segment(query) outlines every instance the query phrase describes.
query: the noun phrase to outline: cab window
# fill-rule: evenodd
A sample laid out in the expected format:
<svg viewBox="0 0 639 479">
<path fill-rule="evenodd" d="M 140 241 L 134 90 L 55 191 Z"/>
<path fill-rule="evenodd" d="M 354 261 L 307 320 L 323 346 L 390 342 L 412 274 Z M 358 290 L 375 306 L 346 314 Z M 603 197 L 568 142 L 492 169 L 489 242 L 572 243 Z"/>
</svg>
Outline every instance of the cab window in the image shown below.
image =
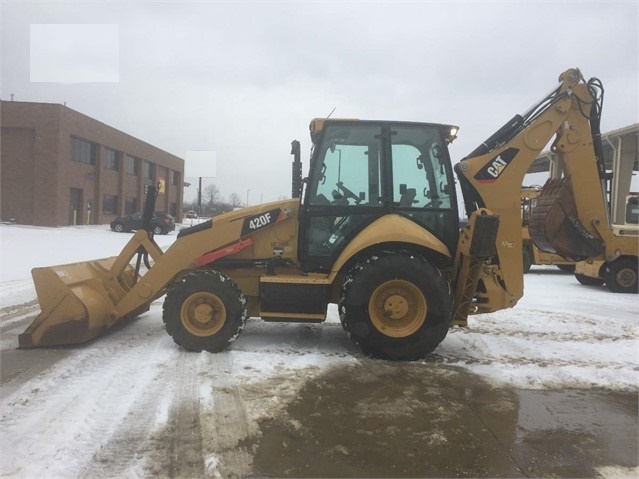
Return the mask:
<svg viewBox="0 0 639 479">
<path fill-rule="evenodd" d="M 451 191 L 453 183 L 451 179 L 449 170 L 446 166 L 448 161 L 439 131 L 436 127 L 430 127 L 406 125 L 399 127 L 394 127 L 391 135 L 392 149 L 393 203 L 400 208 L 420 208 L 451 209 Z"/>
<path fill-rule="evenodd" d="M 319 163 L 314 170 L 315 177 L 312 182 L 309 205 L 331 205 L 335 206 L 356 205 L 379 205 L 381 196 L 380 171 L 381 139 L 381 130 L 379 126 L 353 126 L 341 127 L 337 125 L 328 127 L 321 144 L 319 153 L 316 159 Z"/>
</svg>

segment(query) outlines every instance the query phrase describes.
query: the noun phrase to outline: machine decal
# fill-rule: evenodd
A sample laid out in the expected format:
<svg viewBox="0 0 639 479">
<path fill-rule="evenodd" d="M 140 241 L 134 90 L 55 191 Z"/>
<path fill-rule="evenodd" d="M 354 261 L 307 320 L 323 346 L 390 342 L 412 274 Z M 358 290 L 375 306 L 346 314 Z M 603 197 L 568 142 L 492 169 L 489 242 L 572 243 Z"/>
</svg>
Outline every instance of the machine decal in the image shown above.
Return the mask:
<svg viewBox="0 0 639 479">
<path fill-rule="evenodd" d="M 281 210 L 278 208 L 266 212 L 246 217 L 243 224 L 241 235 L 242 236 L 252 233 L 258 230 L 271 225 L 286 218 L 286 216 L 281 215 Z"/>
<path fill-rule="evenodd" d="M 498 178 L 515 157 L 520 150 L 516 148 L 509 148 L 490 160 L 474 177 L 474 178 L 481 183 L 492 183 Z"/>
</svg>

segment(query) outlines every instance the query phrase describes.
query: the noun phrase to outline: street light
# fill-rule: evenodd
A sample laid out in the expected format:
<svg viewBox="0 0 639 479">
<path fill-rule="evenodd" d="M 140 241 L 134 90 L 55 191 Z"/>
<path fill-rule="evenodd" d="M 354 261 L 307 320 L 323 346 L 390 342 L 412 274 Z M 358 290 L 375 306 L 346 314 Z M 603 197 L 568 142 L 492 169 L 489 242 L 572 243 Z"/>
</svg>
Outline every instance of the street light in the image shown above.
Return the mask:
<svg viewBox="0 0 639 479">
<path fill-rule="evenodd" d="M 247 191 L 246 196 L 247 194 L 246 205 L 248 208 L 249 204 L 249 195 L 250 189 L 247 189 Z"/>
</svg>

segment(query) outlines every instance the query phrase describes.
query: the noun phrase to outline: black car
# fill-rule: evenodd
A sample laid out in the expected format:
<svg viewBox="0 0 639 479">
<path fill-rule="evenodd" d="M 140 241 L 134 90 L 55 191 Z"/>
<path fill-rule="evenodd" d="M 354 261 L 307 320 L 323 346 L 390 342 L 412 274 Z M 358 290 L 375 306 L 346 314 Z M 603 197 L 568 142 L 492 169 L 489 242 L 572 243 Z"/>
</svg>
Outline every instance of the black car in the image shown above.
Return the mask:
<svg viewBox="0 0 639 479">
<path fill-rule="evenodd" d="M 140 229 L 143 227 L 142 213 L 141 212 L 117 218 L 110 223 L 110 229 L 116 232 L 127 232 Z M 173 216 L 167 213 L 163 213 L 155 212 L 151 221 L 152 230 L 154 234 L 167 234 L 175 229 L 175 222 Z"/>
</svg>

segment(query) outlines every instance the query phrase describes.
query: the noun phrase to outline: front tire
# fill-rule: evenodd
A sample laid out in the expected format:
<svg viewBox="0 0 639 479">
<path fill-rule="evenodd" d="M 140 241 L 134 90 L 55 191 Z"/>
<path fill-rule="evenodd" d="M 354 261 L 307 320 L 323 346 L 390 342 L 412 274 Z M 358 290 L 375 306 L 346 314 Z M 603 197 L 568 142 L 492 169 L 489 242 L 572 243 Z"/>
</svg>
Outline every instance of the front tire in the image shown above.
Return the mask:
<svg viewBox="0 0 639 479">
<path fill-rule="evenodd" d="M 619 258 L 605 266 L 604 276 L 606 285 L 610 291 L 618 293 L 638 293 L 637 259 L 625 257 Z"/>
<path fill-rule="evenodd" d="M 245 324 L 247 314 L 246 299 L 236 284 L 227 276 L 215 271 L 198 271 L 187 274 L 170 289 L 165 298 L 163 309 L 163 321 L 168 333 L 178 345 L 189 351 L 199 352 L 203 350 L 211 352 L 219 352 L 227 348 L 238 336 Z"/>
<path fill-rule="evenodd" d="M 124 225 L 121 223 L 116 223 L 113 228 L 114 231 L 120 233 L 124 232 Z"/>
<path fill-rule="evenodd" d="M 443 278 L 438 270 L 422 258 L 408 253 L 398 253 L 382 256 L 374 256 L 354 267 L 344 280 L 339 307 L 342 326 L 353 343 L 359 346 L 366 355 L 382 359 L 415 361 L 424 357 L 435 349 L 446 336 L 452 317 L 452 298 L 448 282 Z"/>
</svg>

